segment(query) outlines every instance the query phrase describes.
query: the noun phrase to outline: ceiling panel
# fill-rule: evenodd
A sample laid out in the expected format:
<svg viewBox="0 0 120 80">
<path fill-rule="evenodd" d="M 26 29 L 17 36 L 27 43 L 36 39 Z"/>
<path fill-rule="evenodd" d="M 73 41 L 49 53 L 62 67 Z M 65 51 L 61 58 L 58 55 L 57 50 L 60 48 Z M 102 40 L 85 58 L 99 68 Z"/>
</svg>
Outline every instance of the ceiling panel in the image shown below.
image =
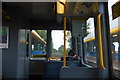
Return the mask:
<svg viewBox="0 0 120 80">
<path fill-rule="evenodd" d="M 52 2 L 9 2 L 4 4 L 7 4 L 5 5 L 17 7 L 16 6 L 22 7 L 21 8 L 26 15 L 27 13 L 27 16 L 31 19 L 41 19 L 42 21 L 42 19 L 46 20 L 44 19 L 51 20 L 55 20 L 56 18 L 56 17 L 53 11 L 53 7 L 51 6 L 53 6 Z"/>
</svg>

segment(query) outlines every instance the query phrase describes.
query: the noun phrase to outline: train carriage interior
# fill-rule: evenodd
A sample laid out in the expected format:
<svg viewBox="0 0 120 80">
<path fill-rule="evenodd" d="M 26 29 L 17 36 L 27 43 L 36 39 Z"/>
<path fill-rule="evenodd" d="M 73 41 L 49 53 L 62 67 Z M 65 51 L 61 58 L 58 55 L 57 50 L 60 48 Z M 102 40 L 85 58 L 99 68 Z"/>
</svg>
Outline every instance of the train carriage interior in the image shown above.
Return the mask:
<svg viewBox="0 0 120 80">
<path fill-rule="evenodd" d="M 20 80 L 18 79 L 25 80 L 23 79 L 32 80 L 55 80 L 62 80 L 71 79 L 75 80 L 90 79 L 105 79 L 120 80 L 120 0 L 109 0 L 105 2 L 89 2 L 81 1 L 83 2 L 76 1 L 70 2 L 66 0 L 61 0 L 46 2 L 24 2 L 17 0 L 20 2 L 10 2 L 6 1 L 0 2 L 1 7 L 0 8 L 1 21 L 0 34 L 0 79 L 3 80 Z M 58 47 L 57 44 L 61 44 Z"/>
</svg>

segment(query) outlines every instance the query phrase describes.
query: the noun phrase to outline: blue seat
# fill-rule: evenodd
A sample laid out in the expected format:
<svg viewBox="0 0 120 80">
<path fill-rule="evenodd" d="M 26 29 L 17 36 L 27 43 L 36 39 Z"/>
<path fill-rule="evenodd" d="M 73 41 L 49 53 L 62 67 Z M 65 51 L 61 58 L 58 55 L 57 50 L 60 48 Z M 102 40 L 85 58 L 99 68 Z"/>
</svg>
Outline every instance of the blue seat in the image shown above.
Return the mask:
<svg viewBox="0 0 120 80">
<path fill-rule="evenodd" d="M 60 69 L 63 65 L 63 61 L 45 61 L 45 72 L 44 77 L 47 78 L 59 78 L 60 70 Z M 67 66 L 70 67 L 79 67 L 80 66 L 80 62 L 78 61 L 67 61 Z"/>
</svg>

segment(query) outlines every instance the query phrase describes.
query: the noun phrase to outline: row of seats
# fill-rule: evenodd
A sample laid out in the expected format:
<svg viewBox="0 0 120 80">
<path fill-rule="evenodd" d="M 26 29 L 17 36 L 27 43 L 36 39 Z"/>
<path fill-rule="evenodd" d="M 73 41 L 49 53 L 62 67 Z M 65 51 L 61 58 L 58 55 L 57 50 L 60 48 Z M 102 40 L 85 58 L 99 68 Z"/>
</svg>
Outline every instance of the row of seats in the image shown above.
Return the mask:
<svg viewBox="0 0 120 80">
<path fill-rule="evenodd" d="M 63 65 L 63 61 L 45 61 L 45 72 L 44 77 L 47 78 L 59 78 L 60 72 L 60 67 L 61 69 Z M 67 67 L 79 67 L 81 63 L 79 62 L 81 61 L 67 61 Z"/>
</svg>

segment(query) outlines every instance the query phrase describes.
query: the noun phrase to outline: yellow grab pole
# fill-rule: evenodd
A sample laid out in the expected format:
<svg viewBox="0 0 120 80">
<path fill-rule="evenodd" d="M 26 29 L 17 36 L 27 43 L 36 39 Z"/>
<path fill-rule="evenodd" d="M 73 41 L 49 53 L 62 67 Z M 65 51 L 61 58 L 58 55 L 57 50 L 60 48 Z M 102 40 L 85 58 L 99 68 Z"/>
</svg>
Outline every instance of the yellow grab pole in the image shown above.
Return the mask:
<svg viewBox="0 0 120 80">
<path fill-rule="evenodd" d="M 66 67 L 66 17 L 64 15 L 64 53 L 63 62 L 63 66 Z"/>
<path fill-rule="evenodd" d="M 103 56 L 103 51 L 102 40 L 101 27 L 101 20 L 100 22 L 101 18 L 101 14 L 99 14 L 97 18 L 98 18 L 98 37 L 99 41 L 98 39 L 99 43 L 99 47 L 100 51 L 99 50 L 100 58 L 100 66 L 103 68 L 101 69 L 105 69 Z"/>
<path fill-rule="evenodd" d="M 66 15 L 64 15 L 64 50 L 63 63 L 63 67 L 66 67 Z M 64 14 L 66 14 L 66 3 L 64 6 Z"/>
<path fill-rule="evenodd" d="M 64 50 L 63 63 L 63 67 L 66 67 L 66 2 L 65 4 L 59 0 L 59 4 L 60 2 L 64 7 L 64 20 L 63 18 L 64 22 Z"/>
</svg>

